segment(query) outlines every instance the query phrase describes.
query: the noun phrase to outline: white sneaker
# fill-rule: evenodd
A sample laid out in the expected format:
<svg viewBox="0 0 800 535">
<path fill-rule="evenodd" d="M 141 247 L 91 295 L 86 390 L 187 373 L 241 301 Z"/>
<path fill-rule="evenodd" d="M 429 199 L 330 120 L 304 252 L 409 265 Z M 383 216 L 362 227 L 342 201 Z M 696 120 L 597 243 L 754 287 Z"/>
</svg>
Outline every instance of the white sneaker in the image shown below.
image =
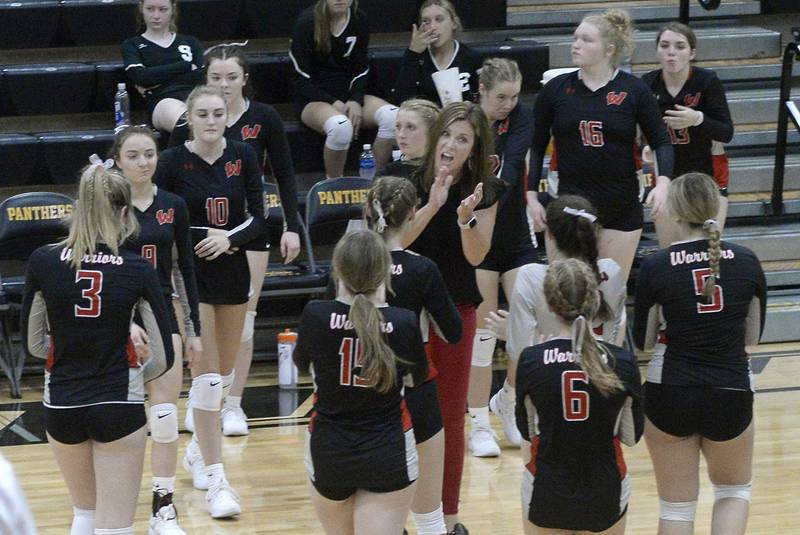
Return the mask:
<svg viewBox="0 0 800 535">
<path fill-rule="evenodd" d="M 515 408 L 516 400 L 512 397 L 504 395 L 503 388 L 491 397 L 489 404 L 490 411 L 494 413 L 500 417 L 502 421 L 505 434 L 508 441 L 515 446 L 519 446 L 521 442 L 521 435 L 516 425 Z"/>
<path fill-rule="evenodd" d="M 205 466 L 199 446 L 191 439 L 185 453 L 182 464 L 185 469 L 192 474 L 193 484 L 194 489 L 205 490 L 209 489 L 209 481 Z"/>
<path fill-rule="evenodd" d="M 477 424 L 472 424 L 472 428 L 470 432 L 468 444 L 473 456 L 478 457 L 496 457 L 500 455 L 500 448 L 497 442 L 497 436 L 492 428 Z"/>
<path fill-rule="evenodd" d="M 207 493 L 208 510 L 212 518 L 228 518 L 237 515 L 241 513 L 240 499 L 238 495 L 226 480 L 222 481 L 210 487 Z"/>
<path fill-rule="evenodd" d="M 186 412 L 184 422 L 184 426 L 187 431 L 194 433 L 195 431 L 193 416 L 193 409 L 189 400 L 186 405 Z"/>
<path fill-rule="evenodd" d="M 149 535 L 186 535 L 184 531 L 179 527 L 177 520 L 177 513 L 174 505 L 171 503 L 160 508 L 157 514 L 150 518 L 149 531 Z"/>
<path fill-rule="evenodd" d="M 221 412 L 223 434 L 226 436 L 244 436 L 249 434 L 246 414 L 244 412 L 239 406 L 234 408 L 223 408 Z"/>
</svg>

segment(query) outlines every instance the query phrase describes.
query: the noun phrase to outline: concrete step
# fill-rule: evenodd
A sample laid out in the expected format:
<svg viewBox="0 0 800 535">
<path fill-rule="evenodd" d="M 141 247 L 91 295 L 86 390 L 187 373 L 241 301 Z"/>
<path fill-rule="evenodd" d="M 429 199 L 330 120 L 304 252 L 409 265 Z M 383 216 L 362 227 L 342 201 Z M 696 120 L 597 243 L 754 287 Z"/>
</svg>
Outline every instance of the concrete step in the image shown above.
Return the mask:
<svg viewBox="0 0 800 535">
<path fill-rule="evenodd" d="M 780 33 L 762 28 L 751 26 L 729 26 L 731 27 L 699 28 L 695 31 L 698 38 L 697 61 L 720 60 L 730 60 L 746 58 L 775 58 L 782 54 Z M 536 35 L 511 37 L 515 40 L 533 40 L 550 45 L 550 68 L 571 66 L 570 48 L 573 40 L 572 34 L 560 34 L 558 35 Z M 637 31 L 635 35 L 636 49 L 632 60 L 633 64 L 650 64 L 657 63 L 655 43 L 656 31 Z"/>
<path fill-rule="evenodd" d="M 730 171 L 730 179 L 729 190 L 730 194 L 766 191 L 771 190 L 773 177 L 774 163 L 774 156 L 758 156 L 754 157 L 733 157 L 729 159 Z M 788 154 L 786 162 L 784 185 L 787 190 L 800 189 L 800 154 Z"/>
<path fill-rule="evenodd" d="M 768 295 L 765 328 L 761 339 L 761 343 L 794 341 L 800 339 L 800 331 L 797 327 L 800 323 L 800 293 L 795 290 L 772 292 Z"/>
<path fill-rule="evenodd" d="M 762 125 L 758 124 L 752 125 L 738 125 L 735 132 L 732 141 L 725 146 L 729 152 L 733 152 L 756 148 L 774 147 L 777 137 L 777 132 L 776 125 L 772 124 L 766 124 Z M 789 144 L 796 144 L 800 143 L 800 134 L 790 125 L 787 138 Z M 796 152 L 796 151 L 790 148 L 790 152 Z"/>
<path fill-rule="evenodd" d="M 703 61 L 695 62 L 694 65 L 713 69 L 726 88 L 736 83 L 751 82 L 760 82 L 771 81 L 777 87 L 781 77 L 782 66 L 780 57 L 775 58 L 761 58 L 753 60 L 743 60 L 733 61 L 729 60 L 713 61 Z M 651 70 L 658 68 L 658 64 L 634 65 L 634 74 L 641 76 Z M 793 76 L 800 76 L 800 63 L 793 63 Z"/>
<path fill-rule="evenodd" d="M 757 255 L 762 262 L 771 261 L 791 261 L 800 259 L 800 223 L 776 225 L 755 225 L 743 227 L 730 227 L 725 229 L 724 239 L 749 248 Z"/>
<path fill-rule="evenodd" d="M 756 89 L 748 90 L 728 91 L 726 95 L 734 124 L 747 124 L 769 122 L 773 122 L 777 121 L 779 108 L 780 92 L 778 88 L 773 89 Z"/>
<path fill-rule="evenodd" d="M 506 20 L 508 26 L 557 26 L 576 25 L 587 14 L 614 7 L 626 9 L 635 21 L 649 22 L 661 20 L 676 20 L 679 14 L 679 0 L 647 0 L 616 2 L 571 3 L 564 7 L 562 2 L 555 3 L 529 0 L 525 2 L 509 2 L 507 10 Z M 752 0 L 726 0 L 715 10 L 706 11 L 699 4 L 692 2 L 690 8 L 690 16 L 695 20 L 700 19 L 725 18 L 761 14 L 760 2 Z"/>
</svg>

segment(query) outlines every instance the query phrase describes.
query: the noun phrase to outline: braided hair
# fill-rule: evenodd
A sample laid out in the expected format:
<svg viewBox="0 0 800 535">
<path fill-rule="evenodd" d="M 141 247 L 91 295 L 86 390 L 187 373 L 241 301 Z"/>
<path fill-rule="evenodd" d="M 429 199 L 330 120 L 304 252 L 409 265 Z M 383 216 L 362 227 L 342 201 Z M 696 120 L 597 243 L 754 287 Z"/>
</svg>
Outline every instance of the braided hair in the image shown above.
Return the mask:
<svg viewBox="0 0 800 535">
<path fill-rule="evenodd" d="M 366 202 L 364 206 L 364 216 L 370 229 L 384 235 L 387 230 L 397 231 L 408 220 L 412 211 L 418 203 L 416 188 L 408 179 L 392 176 L 384 176 L 377 179 L 367 193 Z"/>
</svg>

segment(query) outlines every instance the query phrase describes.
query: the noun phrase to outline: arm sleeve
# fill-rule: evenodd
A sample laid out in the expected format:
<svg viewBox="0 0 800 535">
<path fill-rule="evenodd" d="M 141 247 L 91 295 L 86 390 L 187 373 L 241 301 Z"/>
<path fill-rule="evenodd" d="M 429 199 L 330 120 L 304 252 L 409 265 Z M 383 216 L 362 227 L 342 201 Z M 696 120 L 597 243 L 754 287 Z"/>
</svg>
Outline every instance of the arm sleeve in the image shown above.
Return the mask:
<svg viewBox="0 0 800 535">
<path fill-rule="evenodd" d="M 143 300 L 139 301 L 138 312 L 150 340 L 151 355 L 145 367 L 144 376 L 145 381 L 148 382 L 159 377 L 173 366 L 174 358 L 174 353 L 167 311 L 160 285 L 155 270 L 143 270 Z"/>
<path fill-rule="evenodd" d="M 419 386 L 424 382 L 428 375 L 428 364 L 427 357 L 420 329 L 415 314 L 409 311 L 411 319 L 408 323 L 408 336 L 410 337 L 408 350 L 411 357 L 411 377 L 413 382 L 413 386 Z"/>
<path fill-rule="evenodd" d="M 175 242 L 177 254 L 174 260 L 173 270 L 176 289 L 181 301 L 187 336 L 200 336 L 201 332 L 199 313 L 199 297 L 194 270 L 194 252 L 191 242 L 189 223 L 188 209 L 182 198 L 176 207 Z M 175 267 L 179 268 L 176 273 Z"/>
<path fill-rule="evenodd" d="M 360 22 L 361 26 L 358 33 L 358 40 L 351 54 L 350 58 L 352 63 L 353 77 L 350 84 L 350 99 L 358 103 L 363 106 L 364 97 L 368 80 L 369 68 L 369 32 L 366 19 L 362 18 Z"/>
<path fill-rule="evenodd" d="M 47 358 L 49 348 L 46 340 L 47 334 L 47 324 L 45 303 L 41 293 L 41 287 L 34 268 L 39 264 L 33 256 L 29 262 L 26 275 L 25 290 L 22 303 L 21 320 L 21 326 L 22 346 L 33 356 L 39 358 Z"/>
<path fill-rule="evenodd" d="M 633 334 L 634 344 L 639 349 L 645 349 L 646 343 L 648 339 L 648 330 L 651 323 L 650 316 L 657 313 L 657 304 L 650 285 L 649 268 L 650 262 L 645 261 L 642 265 L 637 280 L 635 299 Z"/>
<path fill-rule="evenodd" d="M 534 119 L 533 138 L 531 146 L 530 167 L 527 191 L 537 192 L 539 187 L 539 182 L 542 176 L 542 171 L 544 158 L 551 136 L 551 129 L 555 114 L 554 105 L 549 87 L 554 82 L 550 82 L 543 87 L 536 100 L 534 108 Z"/>
<path fill-rule="evenodd" d="M 754 267 L 757 271 L 756 286 L 756 290 L 748 313 L 747 322 L 747 330 L 749 335 L 746 343 L 751 344 L 757 343 L 763 334 L 766 317 L 767 293 L 767 282 L 762 268 L 757 259 L 754 263 Z M 758 318 L 753 317 L 757 312 Z M 758 334 L 756 338 L 756 331 Z"/>
<path fill-rule="evenodd" d="M 712 139 L 726 144 L 732 140 L 734 132 L 734 126 L 724 90 L 717 76 L 713 74 L 705 93 L 705 102 L 702 111 L 704 115 L 703 121 L 697 128 L 707 133 Z"/>
<path fill-rule="evenodd" d="M 437 332 L 444 340 L 451 344 L 459 342 L 462 336 L 462 322 L 461 317 L 447 290 L 444 280 L 436 265 L 431 262 L 430 274 L 426 279 L 426 286 L 424 290 L 425 300 L 424 306 L 433 322 Z"/>
<path fill-rule="evenodd" d="M 159 66 L 149 67 L 143 64 L 143 60 L 134 42 L 129 39 L 122 43 L 121 49 L 125 72 L 132 82 L 136 85 L 144 87 L 150 87 L 163 84 L 168 82 L 180 75 L 191 72 L 191 63 L 186 61 L 181 60 L 171 63 Z M 202 62 L 202 49 L 200 55 Z"/>
<path fill-rule="evenodd" d="M 518 372 L 516 384 L 516 397 L 515 414 L 516 424 L 523 440 L 530 442 L 532 438 L 529 423 L 531 419 L 535 418 L 535 414 L 529 414 L 528 410 L 533 408 L 533 404 L 530 402 L 529 389 L 525 375 Z"/>
<path fill-rule="evenodd" d="M 298 212 L 297 186 L 290 149 L 282 121 L 275 109 L 270 106 L 268 110 L 268 115 L 264 125 L 267 129 L 266 142 L 266 154 L 278 187 L 284 214 L 284 219 L 288 231 L 299 233 L 300 229 L 300 222 Z"/>
<path fill-rule="evenodd" d="M 400 65 L 399 70 L 392 93 L 395 103 L 399 105 L 406 100 L 413 98 L 417 95 L 423 60 L 425 52 L 419 53 L 406 49 Z"/>
<path fill-rule="evenodd" d="M 245 244 L 263 235 L 266 236 L 267 228 L 264 209 L 264 193 L 260 170 L 254 149 L 248 145 L 243 145 L 243 168 L 247 209 L 249 216 L 243 223 L 228 232 L 228 237 L 232 247 L 237 247 Z"/>
<path fill-rule="evenodd" d="M 524 272 L 520 272 L 515 283 L 509 306 L 509 316 L 507 326 L 507 339 L 506 346 L 508 354 L 511 358 L 519 359 L 521 352 L 535 341 L 531 340 L 537 331 L 537 321 L 533 305 L 532 292 L 536 290 L 526 280 Z"/>
<path fill-rule="evenodd" d="M 504 152 L 501 156 L 502 168 L 499 177 L 509 184 L 514 184 L 523 179 L 525 173 L 526 157 L 532 143 L 534 130 L 533 125 L 534 121 L 533 116 L 529 108 L 521 106 L 507 138 Z"/>
<path fill-rule="evenodd" d="M 655 152 L 659 176 L 672 177 L 674 165 L 674 152 L 669 136 L 656 100 L 645 85 L 641 82 L 641 89 L 637 103 L 637 123 L 641 128 L 647 142 Z"/>
<path fill-rule="evenodd" d="M 312 339 L 314 330 L 313 322 L 314 318 L 313 314 L 310 310 L 313 302 L 306 305 L 303 310 L 299 323 L 297 344 L 294 350 L 293 358 L 298 370 L 304 373 L 308 373 L 311 362 L 310 348 L 313 343 Z"/>
<path fill-rule="evenodd" d="M 332 104 L 337 100 L 317 86 L 312 78 L 312 71 L 311 66 L 314 47 L 313 32 L 313 23 L 309 25 L 307 19 L 300 19 L 295 26 L 290 44 L 289 56 L 293 66 L 293 81 L 295 93 L 302 97 L 305 101 L 312 102 L 318 101 Z"/>
<path fill-rule="evenodd" d="M 617 428 L 617 435 L 624 444 L 630 447 L 634 446 L 640 439 L 643 433 L 644 427 L 644 414 L 641 391 L 641 379 L 638 367 L 635 363 L 626 362 L 622 378 L 627 390 L 627 396 L 620 413 Z"/>
</svg>

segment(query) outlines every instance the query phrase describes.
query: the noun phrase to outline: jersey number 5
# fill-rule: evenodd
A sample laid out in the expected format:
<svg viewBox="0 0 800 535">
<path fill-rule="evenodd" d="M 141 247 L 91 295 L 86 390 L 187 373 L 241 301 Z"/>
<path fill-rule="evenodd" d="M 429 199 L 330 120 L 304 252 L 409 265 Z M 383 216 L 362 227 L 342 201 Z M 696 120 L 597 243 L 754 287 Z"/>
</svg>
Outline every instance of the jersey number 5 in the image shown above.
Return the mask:
<svg viewBox="0 0 800 535">
<path fill-rule="evenodd" d="M 74 305 L 74 315 L 77 317 L 83 317 L 96 318 L 100 316 L 102 303 L 100 293 L 102 289 L 103 281 L 103 272 L 94 270 L 77 270 L 75 280 L 76 284 L 83 280 L 90 280 L 90 287 L 81 291 L 81 298 L 89 300 L 89 306 L 84 306 Z"/>
<path fill-rule="evenodd" d="M 588 419 L 589 415 L 589 407 L 590 397 L 587 391 L 575 389 L 575 383 L 581 382 L 588 385 L 588 379 L 585 372 L 577 370 L 567 370 L 562 373 L 561 383 L 562 399 L 562 407 L 563 417 L 565 421 L 584 421 Z"/>
<path fill-rule="evenodd" d="M 363 354 L 359 338 L 344 337 L 342 340 L 339 351 L 340 359 L 340 385 L 345 386 L 368 387 L 368 383 L 359 377 L 355 370 L 360 367 Z"/>
<path fill-rule="evenodd" d="M 590 121 L 582 120 L 579 124 L 579 129 L 583 145 L 591 147 L 604 147 L 604 138 L 602 129 L 603 125 L 602 121 Z"/>
<path fill-rule="evenodd" d="M 722 311 L 724 307 L 723 291 L 721 286 L 715 285 L 712 299 L 710 303 L 697 303 L 697 312 L 701 314 L 706 313 L 714 313 Z M 711 274 L 710 268 L 692 269 L 692 274 L 694 283 L 695 295 L 702 296 L 705 281 Z"/>
</svg>

